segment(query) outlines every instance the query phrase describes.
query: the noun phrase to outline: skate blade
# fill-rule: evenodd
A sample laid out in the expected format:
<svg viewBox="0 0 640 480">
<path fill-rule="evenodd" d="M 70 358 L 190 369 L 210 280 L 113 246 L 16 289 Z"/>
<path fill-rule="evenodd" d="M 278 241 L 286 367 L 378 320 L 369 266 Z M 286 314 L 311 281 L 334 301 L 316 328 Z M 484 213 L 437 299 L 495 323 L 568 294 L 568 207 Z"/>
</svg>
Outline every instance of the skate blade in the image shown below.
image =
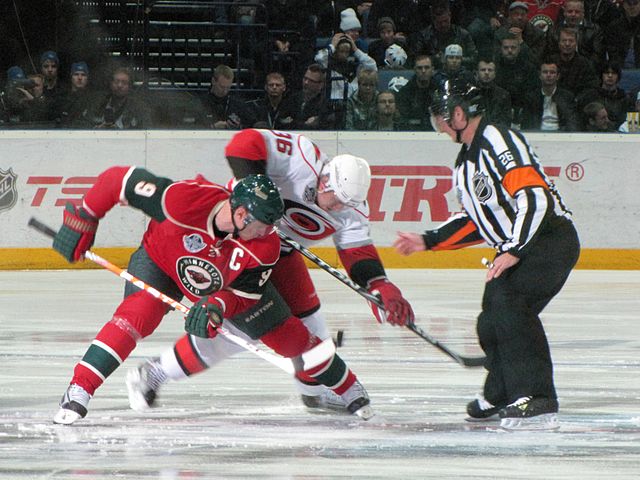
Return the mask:
<svg viewBox="0 0 640 480">
<path fill-rule="evenodd" d="M 53 423 L 57 424 L 66 425 L 70 425 L 72 424 L 81 418 L 84 418 L 80 414 L 72 410 L 65 409 L 61 407 L 55 415 L 53 419 Z"/>
<path fill-rule="evenodd" d="M 465 419 L 464 420 L 470 423 L 480 423 L 491 422 L 495 422 L 500 420 L 498 415 L 497 413 L 493 415 L 488 417 L 482 418 L 478 418 L 469 416 L 465 417 Z"/>
<path fill-rule="evenodd" d="M 370 405 L 365 405 L 359 409 L 354 412 L 355 415 L 366 421 L 372 418 L 375 414 L 373 410 Z"/>
<path fill-rule="evenodd" d="M 521 418 L 504 418 L 501 420 L 500 427 L 505 430 L 510 431 L 534 431 L 557 430 L 560 426 L 556 413 L 550 413 L 548 414 L 544 414 L 533 417 Z"/>
<path fill-rule="evenodd" d="M 125 381 L 127 388 L 130 408 L 139 412 L 148 412 L 151 408 L 141 391 L 140 386 L 141 381 L 140 377 L 139 370 L 137 368 L 128 370 Z"/>
</svg>

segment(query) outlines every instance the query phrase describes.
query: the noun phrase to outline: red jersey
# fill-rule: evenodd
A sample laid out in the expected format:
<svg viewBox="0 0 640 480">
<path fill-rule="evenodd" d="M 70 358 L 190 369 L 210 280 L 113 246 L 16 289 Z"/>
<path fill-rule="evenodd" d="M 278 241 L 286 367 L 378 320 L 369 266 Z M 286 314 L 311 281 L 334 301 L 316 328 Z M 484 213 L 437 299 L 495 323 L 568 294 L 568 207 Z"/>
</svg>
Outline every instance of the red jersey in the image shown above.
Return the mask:
<svg viewBox="0 0 640 480">
<path fill-rule="evenodd" d="M 143 238 L 143 246 L 155 264 L 177 284 L 181 290 L 192 302 L 204 296 L 213 295 L 225 306 L 225 317 L 232 316 L 259 300 L 272 269 L 279 257 L 280 241 L 275 232 L 265 237 L 248 241 L 232 237 L 231 233 L 218 231 L 214 224 L 215 217 L 230 196 L 230 192 L 223 187 L 212 183 L 200 176 L 193 180 L 173 182 L 169 179 L 157 177 L 144 169 L 135 167 L 112 167 L 101 174 L 96 183 L 84 198 L 84 207 L 97 218 L 101 218 L 117 203 L 129 205 L 142 210 L 152 218 Z"/>
</svg>

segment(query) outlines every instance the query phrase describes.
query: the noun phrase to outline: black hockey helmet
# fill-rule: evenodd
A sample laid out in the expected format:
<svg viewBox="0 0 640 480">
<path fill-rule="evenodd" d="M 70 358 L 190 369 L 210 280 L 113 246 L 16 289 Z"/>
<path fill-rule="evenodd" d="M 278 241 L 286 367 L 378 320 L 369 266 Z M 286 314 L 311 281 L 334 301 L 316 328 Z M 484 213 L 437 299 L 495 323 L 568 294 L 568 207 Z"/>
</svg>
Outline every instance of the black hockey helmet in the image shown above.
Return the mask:
<svg viewBox="0 0 640 480">
<path fill-rule="evenodd" d="M 485 108 L 483 95 L 481 89 L 474 84 L 466 80 L 458 79 L 446 80 L 434 93 L 432 97 L 432 103 L 430 107 L 430 112 L 432 116 L 441 116 L 446 122 L 450 121 L 453 111 L 456 106 L 461 106 L 466 114 L 470 117 L 474 117 L 483 112 Z"/>
</svg>

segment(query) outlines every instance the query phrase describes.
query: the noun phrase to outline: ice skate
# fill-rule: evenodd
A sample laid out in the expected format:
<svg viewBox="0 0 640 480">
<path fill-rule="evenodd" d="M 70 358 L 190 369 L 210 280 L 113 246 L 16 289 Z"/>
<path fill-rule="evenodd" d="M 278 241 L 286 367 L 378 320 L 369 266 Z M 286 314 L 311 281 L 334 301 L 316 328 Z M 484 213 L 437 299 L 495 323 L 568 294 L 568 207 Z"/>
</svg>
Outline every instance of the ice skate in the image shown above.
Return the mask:
<svg viewBox="0 0 640 480">
<path fill-rule="evenodd" d="M 350 413 L 345 402 L 342 397 L 338 395 L 330 389 L 325 389 L 318 395 L 308 395 L 302 394 L 301 397 L 303 403 L 307 408 L 314 409 L 325 409 L 343 412 L 344 413 Z"/>
<path fill-rule="evenodd" d="M 498 420 L 499 418 L 498 412 L 505 406 L 495 406 L 486 400 L 482 394 L 477 394 L 476 399 L 468 403 L 466 409 L 468 416 L 464 419 L 469 422 L 481 422 Z"/>
<path fill-rule="evenodd" d="M 558 403 L 556 399 L 541 397 L 521 397 L 514 402 L 501 409 L 499 413 L 501 421 L 500 426 L 506 430 L 553 430 L 559 428 L 559 424 L 557 416 L 558 408 Z"/>
<path fill-rule="evenodd" d="M 347 410 L 351 413 L 356 415 L 364 420 L 368 420 L 374 416 L 375 414 L 370 405 L 370 399 L 365 389 L 360 382 L 356 380 L 353 385 L 342 394 L 341 397 L 347 406 Z"/>
<path fill-rule="evenodd" d="M 87 408 L 91 395 L 83 388 L 76 384 L 71 384 L 65 392 L 60 402 L 60 408 L 53 418 L 53 423 L 68 425 L 72 424 L 78 420 L 85 417 L 88 411 Z"/>
<path fill-rule="evenodd" d="M 149 360 L 135 368 L 129 369 L 126 378 L 126 382 L 130 407 L 134 410 L 139 411 L 145 411 L 150 409 L 154 404 L 161 385 L 167 380 L 167 376 L 159 362 L 159 358 L 156 357 Z"/>
</svg>

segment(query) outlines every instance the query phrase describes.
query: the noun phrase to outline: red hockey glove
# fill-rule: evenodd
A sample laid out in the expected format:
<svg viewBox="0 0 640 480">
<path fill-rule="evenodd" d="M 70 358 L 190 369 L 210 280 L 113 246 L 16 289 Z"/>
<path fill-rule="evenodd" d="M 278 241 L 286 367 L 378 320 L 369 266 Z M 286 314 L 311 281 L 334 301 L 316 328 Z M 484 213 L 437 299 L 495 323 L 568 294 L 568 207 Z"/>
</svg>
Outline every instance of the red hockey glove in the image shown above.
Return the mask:
<svg viewBox="0 0 640 480">
<path fill-rule="evenodd" d="M 408 301 L 404 299 L 399 289 L 392 283 L 385 279 L 375 281 L 370 285 L 369 292 L 381 299 L 385 309 L 381 309 L 371 303 L 370 304 L 377 321 L 381 323 L 387 322 L 396 325 L 402 326 L 414 323 L 414 313 Z"/>
<path fill-rule="evenodd" d="M 216 334 L 215 329 L 222 324 L 223 318 L 223 311 L 216 299 L 212 297 L 203 297 L 197 303 L 192 306 L 187 315 L 185 321 L 185 331 L 192 335 L 204 338 L 213 338 Z"/>
<path fill-rule="evenodd" d="M 67 203 L 65 207 L 62 226 L 54 238 L 53 243 L 53 248 L 61 254 L 68 261 L 72 263 L 80 260 L 93 244 L 95 239 L 95 235 L 98 225 L 98 220 L 92 216 L 82 207 L 77 208 L 71 203 Z"/>
</svg>

